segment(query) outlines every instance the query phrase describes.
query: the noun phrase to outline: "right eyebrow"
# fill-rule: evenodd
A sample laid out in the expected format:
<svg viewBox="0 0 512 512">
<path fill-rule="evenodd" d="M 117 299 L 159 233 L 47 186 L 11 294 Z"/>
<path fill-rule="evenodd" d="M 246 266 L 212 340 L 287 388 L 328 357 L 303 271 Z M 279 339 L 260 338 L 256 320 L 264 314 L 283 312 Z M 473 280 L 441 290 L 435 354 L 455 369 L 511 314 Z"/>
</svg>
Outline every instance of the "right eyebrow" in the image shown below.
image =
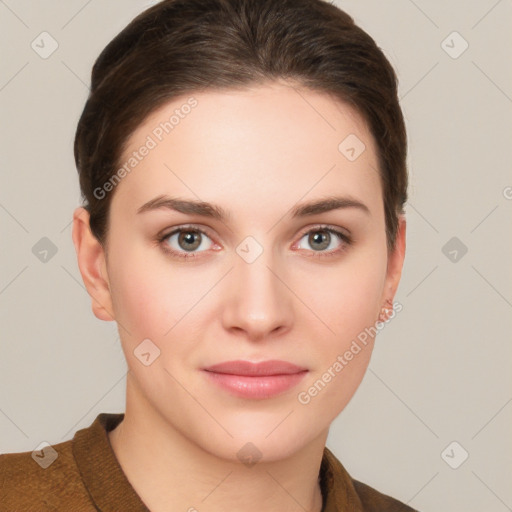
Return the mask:
<svg viewBox="0 0 512 512">
<path fill-rule="evenodd" d="M 193 214 L 216 219 L 223 222 L 227 221 L 230 216 L 222 207 L 206 202 L 194 200 L 174 198 L 169 196 L 161 195 L 149 201 L 137 209 L 137 214 L 160 209 L 168 209 L 186 214 Z"/>
</svg>

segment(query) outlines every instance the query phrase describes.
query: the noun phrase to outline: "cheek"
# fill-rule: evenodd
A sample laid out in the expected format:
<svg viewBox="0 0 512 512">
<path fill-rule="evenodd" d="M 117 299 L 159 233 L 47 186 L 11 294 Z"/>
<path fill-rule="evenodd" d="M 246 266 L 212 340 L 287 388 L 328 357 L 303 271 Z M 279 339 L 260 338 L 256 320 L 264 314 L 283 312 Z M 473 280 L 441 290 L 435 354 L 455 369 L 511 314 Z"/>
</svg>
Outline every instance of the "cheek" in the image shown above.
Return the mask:
<svg viewBox="0 0 512 512">
<path fill-rule="evenodd" d="M 328 328 L 324 337 L 327 353 L 343 349 L 345 344 L 367 327 L 374 324 L 377 319 L 381 305 L 380 303 L 386 276 L 386 257 L 375 256 L 366 258 L 358 258 L 354 257 L 353 261 L 347 261 L 328 272 L 318 272 L 314 280 L 305 275 L 298 281 L 303 283 L 300 293 L 302 297 L 308 297 L 304 302 L 311 305 L 311 309 L 321 318 Z"/>
<path fill-rule="evenodd" d="M 153 339 L 163 350 L 170 339 L 183 339 L 183 329 L 192 330 L 197 328 L 204 308 L 211 302 L 202 300 L 212 287 L 218 277 L 214 270 L 206 268 L 193 271 L 187 268 L 185 263 L 173 262 L 164 255 L 142 246 L 118 253 L 119 257 L 111 259 L 109 274 L 112 286 L 113 306 L 116 320 L 124 329 L 123 341 L 131 340 L 130 345 L 138 343 L 146 338 Z M 174 350 L 179 350 L 179 343 L 173 342 Z"/>
<path fill-rule="evenodd" d="M 141 250 L 122 251 L 117 258 L 112 258 L 110 265 L 109 275 L 111 282 L 113 304 L 116 321 L 129 332 L 129 336 L 135 341 L 146 338 L 155 339 L 161 338 L 178 320 L 182 306 L 181 290 L 183 286 L 178 272 L 171 273 L 168 269 L 161 268 L 163 264 L 148 260 L 148 255 Z"/>
<path fill-rule="evenodd" d="M 353 338 L 366 327 L 373 324 L 376 321 L 379 308 L 383 284 L 384 276 L 375 266 L 368 268 L 362 269 L 360 273 L 350 273 L 339 282 L 339 286 L 336 291 L 338 296 L 338 321 L 336 331 L 344 341 L 348 337 Z M 332 302 L 336 303 L 333 297 Z"/>
<path fill-rule="evenodd" d="M 309 295 L 323 321 L 330 327 L 328 332 L 322 324 L 317 329 L 319 334 L 314 337 L 317 341 L 314 348 L 315 364 L 313 373 L 300 389 L 301 394 L 297 397 L 306 414 L 312 414 L 325 423 L 331 422 L 348 403 L 359 386 L 369 363 L 374 344 L 375 325 L 380 307 L 381 296 L 385 280 L 387 260 L 384 254 L 376 250 L 347 262 L 320 280 L 309 281 Z"/>
</svg>

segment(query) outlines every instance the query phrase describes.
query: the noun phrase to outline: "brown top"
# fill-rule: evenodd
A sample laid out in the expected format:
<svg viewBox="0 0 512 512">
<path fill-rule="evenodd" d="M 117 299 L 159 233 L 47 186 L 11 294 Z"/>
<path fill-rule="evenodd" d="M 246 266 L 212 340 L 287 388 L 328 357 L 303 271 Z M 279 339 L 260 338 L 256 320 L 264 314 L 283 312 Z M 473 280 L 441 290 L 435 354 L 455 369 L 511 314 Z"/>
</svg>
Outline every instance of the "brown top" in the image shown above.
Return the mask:
<svg viewBox="0 0 512 512">
<path fill-rule="evenodd" d="M 119 464 L 111 447 L 107 433 L 115 428 L 124 419 L 124 413 L 100 413 L 89 427 L 77 431 L 72 439 L 52 446 L 41 447 L 40 451 L 0 454 L 0 512 L 46 511 L 101 512 L 150 512 L 128 481 Z M 366 511 L 383 512 L 415 512 L 413 509 L 390 497 L 382 494 L 368 486 L 351 478 L 341 464 L 329 449 L 325 448 L 319 475 L 323 498 L 322 512 L 362 512 Z"/>
</svg>

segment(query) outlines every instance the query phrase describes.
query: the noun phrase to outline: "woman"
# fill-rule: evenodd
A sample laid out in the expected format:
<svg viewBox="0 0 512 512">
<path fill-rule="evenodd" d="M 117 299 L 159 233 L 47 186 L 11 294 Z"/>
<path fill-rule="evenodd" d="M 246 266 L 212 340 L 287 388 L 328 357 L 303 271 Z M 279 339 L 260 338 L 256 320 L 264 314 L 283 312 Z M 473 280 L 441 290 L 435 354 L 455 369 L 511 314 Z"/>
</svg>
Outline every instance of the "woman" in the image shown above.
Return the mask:
<svg viewBox="0 0 512 512">
<path fill-rule="evenodd" d="M 91 426 L 76 433 L 74 439 L 36 452 L 1 455 L 2 501 L 6 510 L 97 510 L 384 511 L 406 511 L 412 508 L 352 478 L 325 445 L 330 425 L 352 398 L 368 366 L 376 332 L 394 315 L 393 300 L 400 279 L 405 249 L 404 205 L 407 195 L 406 136 L 394 71 L 376 44 L 345 12 L 322 0 L 165 0 L 139 15 L 104 49 L 93 67 L 91 92 L 79 122 L 75 140 L 75 155 L 84 202 L 73 215 L 73 240 L 83 281 L 92 299 L 93 313 L 101 320 L 116 321 L 128 367 L 125 414 L 100 414 Z"/>
</svg>

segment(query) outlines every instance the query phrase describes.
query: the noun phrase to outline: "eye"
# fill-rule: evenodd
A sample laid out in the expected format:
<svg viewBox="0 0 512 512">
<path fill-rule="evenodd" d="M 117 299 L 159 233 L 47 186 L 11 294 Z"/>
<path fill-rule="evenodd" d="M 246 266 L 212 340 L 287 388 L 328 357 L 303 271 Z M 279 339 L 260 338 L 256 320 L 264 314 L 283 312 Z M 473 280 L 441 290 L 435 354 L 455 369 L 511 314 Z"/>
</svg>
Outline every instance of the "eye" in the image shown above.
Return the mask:
<svg viewBox="0 0 512 512">
<path fill-rule="evenodd" d="M 158 241 L 162 243 L 163 250 L 174 256 L 185 258 L 192 258 L 197 257 L 195 253 L 202 252 L 212 248 L 214 244 L 206 232 L 196 227 L 190 226 L 182 226 L 174 230 L 161 236 Z"/>
<path fill-rule="evenodd" d="M 302 241 L 305 240 L 305 243 L 311 247 L 314 252 L 319 253 L 314 256 L 334 256 L 345 250 L 352 242 L 349 236 L 336 229 L 326 226 L 318 226 L 317 228 L 311 229 L 302 236 L 297 246 L 298 249 L 309 249 L 302 246 Z"/>
<path fill-rule="evenodd" d="M 157 237 L 158 241 L 161 245 L 164 251 L 174 257 L 189 259 L 199 257 L 198 253 L 204 252 L 213 248 L 219 248 L 205 231 L 195 226 L 181 226 L 167 233 Z M 351 238 L 346 234 L 338 230 L 328 226 L 319 226 L 304 233 L 294 247 L 299 249 L 313 251 L 315 257 L 326 257 L 335 256 L 345 251 L 352 242 Z M 312 249 L 302 246 L 304 240 Z"/>
</svg>

